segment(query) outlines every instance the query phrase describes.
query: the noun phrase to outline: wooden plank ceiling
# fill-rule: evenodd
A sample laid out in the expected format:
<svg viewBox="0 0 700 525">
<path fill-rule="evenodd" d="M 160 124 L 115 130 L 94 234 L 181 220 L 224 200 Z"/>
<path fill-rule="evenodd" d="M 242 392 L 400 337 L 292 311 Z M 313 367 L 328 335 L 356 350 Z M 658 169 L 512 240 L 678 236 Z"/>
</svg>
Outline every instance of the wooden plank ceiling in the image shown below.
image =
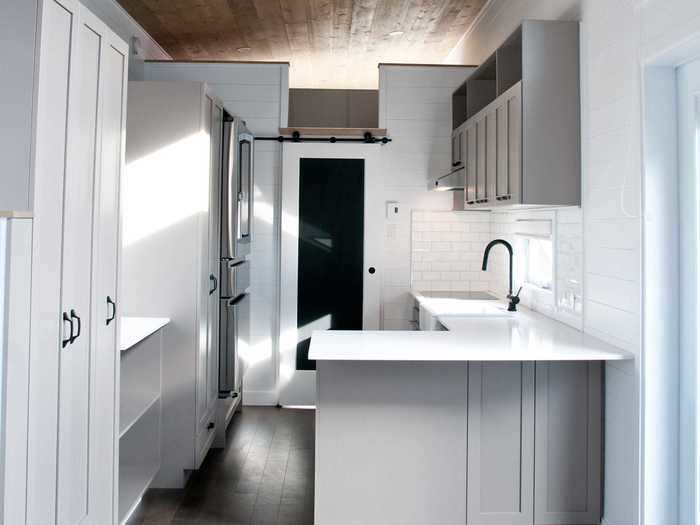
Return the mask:
<svg viewBox="0 0 700 525">
<path fill-rule="evenodd" d="M 156 40 L 176 60 L 223 60 L 290 61 L 290 87 L 319 88 L 377 88 L 377 63 L 441 63 L 472 23 L 487 0 L 118 0 L 123 6 Z"/>
</svg>

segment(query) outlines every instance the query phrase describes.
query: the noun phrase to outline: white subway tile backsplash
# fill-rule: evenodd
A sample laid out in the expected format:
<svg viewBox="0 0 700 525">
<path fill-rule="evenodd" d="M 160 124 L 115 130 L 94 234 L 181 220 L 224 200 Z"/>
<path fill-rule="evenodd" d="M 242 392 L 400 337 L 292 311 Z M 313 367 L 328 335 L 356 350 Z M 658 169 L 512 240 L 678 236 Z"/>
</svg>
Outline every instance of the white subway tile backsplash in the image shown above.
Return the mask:
<svg viewBox="0 0 700 525">
<path fill-rule="evenodd" d="M 412 249 L 412 288 L 419 290 L 483 290 L 488 277 L 480 271 L 475 261 L 480 260 L 484 244 L 484 236 L 490 239 L 490 229 L 489 214 L 480 212 L 422 211 L 413 211 L 411 219 L 413 244 Z"/>
</svg>

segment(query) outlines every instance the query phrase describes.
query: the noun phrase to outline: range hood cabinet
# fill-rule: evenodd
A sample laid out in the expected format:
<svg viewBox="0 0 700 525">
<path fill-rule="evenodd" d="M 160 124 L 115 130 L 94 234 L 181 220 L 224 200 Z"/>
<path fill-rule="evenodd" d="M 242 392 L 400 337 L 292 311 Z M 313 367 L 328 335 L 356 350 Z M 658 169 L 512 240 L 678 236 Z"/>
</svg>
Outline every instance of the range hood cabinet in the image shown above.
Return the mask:
<svg viewBox="0 0 700 525">
<path fill-rule="evenodd" d="M 433 191 L 451 191 L 464 190 L 466 177 L 465 168 L 462 167 L 453 171 L 446 175 L 431 180 L 428 184 L 428 190 Z"/>
</svg>

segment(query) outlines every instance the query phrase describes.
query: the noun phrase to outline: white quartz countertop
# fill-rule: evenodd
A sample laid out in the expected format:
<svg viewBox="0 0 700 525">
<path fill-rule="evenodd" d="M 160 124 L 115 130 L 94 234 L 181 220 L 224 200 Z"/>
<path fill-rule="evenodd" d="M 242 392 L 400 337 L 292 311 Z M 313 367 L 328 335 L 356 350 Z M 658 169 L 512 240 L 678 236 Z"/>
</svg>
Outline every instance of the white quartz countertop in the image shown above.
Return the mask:
<svg viewBox="0 0 700 525">
<path fill-rule="evenodd" d="M 366 361 L 596 361 L 633 359 L 633 354 L 619 349 L 569 326 L 524 308 L 520 308 L 516 314 L 509 316 L 490 315 L 463 317 L 450 315 L 438 318 L 449 331 L 315 331 L 312 336 L 309 358 L 317 360 Z M 500 307 L 504 306 L 500 302 L 493 305 Z"/>
<path fill-rule="evenodd" d="M 120 322 L 119 347 L 121 352 L 125 351 L 132 347 L 149 336 L 165 326 L 170 322 L 170 318 L 142 317 L 121 317 Z"/>
</svg>

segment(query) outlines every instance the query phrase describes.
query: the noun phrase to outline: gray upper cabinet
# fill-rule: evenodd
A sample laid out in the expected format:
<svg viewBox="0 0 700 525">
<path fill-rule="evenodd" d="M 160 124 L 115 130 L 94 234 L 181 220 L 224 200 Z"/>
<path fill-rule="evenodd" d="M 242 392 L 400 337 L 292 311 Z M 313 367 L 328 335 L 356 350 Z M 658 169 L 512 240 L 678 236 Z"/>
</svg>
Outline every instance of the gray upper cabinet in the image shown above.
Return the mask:
<svg viewBox="0 0 700 525">
<path fill-rule="evenodd" d="M 452 140 L 451 153 L 452 151 L 451 165 L 452 169 L 458 169 L 465 166 L 466 156 L 466 137 L 465 139 L 466 122 L 452 132 Z"/>
<path fill-rule="evenodd" d="M 477 166 L 477 129 L 476 122 L 470 121 L 465 124 L 466 158 L 466 181 L 464 194 L 466 203 L 471 205 L 476 204 Z"/>
<path fill-rule="evenodd" d="M 500 363 L 494 362 L 472 362 L 468 368 L 467 492 L 467 525 L 532 525 L 533 513 L 533 471 L 535 430 L 534 425 L 534 364 L 525 362 Z"/>
<path fill-rule="evenodd" d="M 475 190 L 472 196 L 468 188 L 470 173 L 467 169 L 467 189 L 464 193 L 465 207 L 491 208 L 501 206 L 561 206 L 580 205 L 581 193 L 579 22 L 543 21 L 525 21 L 466 81 L 466 102 L 466 125 L 476 124 L 474 159 L 470 158 L 470 149 L 467 145 L 466 165 L 475 164 Z M 457 111 L 462 112 L 462 99 L 460 94 Z"/>
<path fill-rule="evenodd" d="M 592 525 L 600 523 L 601 515 L 602 370 L 599 362 L 537 362 L 536 367 L 535 398 L 535 426 L 536 430 L 535 451 L 535 525 Z"/>
</svg>

